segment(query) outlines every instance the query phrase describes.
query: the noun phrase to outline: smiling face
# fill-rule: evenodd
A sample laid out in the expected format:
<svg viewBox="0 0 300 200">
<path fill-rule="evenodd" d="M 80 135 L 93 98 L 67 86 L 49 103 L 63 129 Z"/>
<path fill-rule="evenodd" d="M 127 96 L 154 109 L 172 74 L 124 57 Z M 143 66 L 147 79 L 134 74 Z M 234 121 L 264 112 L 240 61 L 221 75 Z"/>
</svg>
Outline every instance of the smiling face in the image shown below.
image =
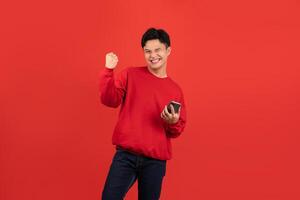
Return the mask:
<svg viewBox="0 0 300 200">
<path fill-rule="evenodd" d="M 171 47 L 166 48 L 166 46 L 163 42 L 162 44 L 158 39 L 154 39 L 152 40 L 148 40 L 145 45 L 143 49 L 144 49 L 144 53 L 145 59 L 149 68 L 155 71 L 165 68 L 166 68 L 167 60 L 168 56 L 169 56 L 171 51 Z"/>
</svg>

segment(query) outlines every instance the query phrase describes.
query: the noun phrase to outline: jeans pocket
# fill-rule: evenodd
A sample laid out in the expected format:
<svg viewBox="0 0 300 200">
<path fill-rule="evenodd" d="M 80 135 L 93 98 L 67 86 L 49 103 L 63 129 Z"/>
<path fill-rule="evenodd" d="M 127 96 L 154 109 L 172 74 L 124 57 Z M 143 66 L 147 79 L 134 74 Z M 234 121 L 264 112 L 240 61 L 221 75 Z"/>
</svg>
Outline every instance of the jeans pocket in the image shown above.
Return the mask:
<svg viewBox="0 0 300 200">
<path fill-rule="evenodd" d="M 114 158 L 113 156 L 113 160 L 118 161 L 118 160 L 122 160 L 122 159 L 124 156 L 124 152 L 121 150 L 117 150 L 115 153 Z"/>
<path fill-rule="evenodd" d="M 158 168 L 162 176 L 165 176 L 166 174 L 166 168 L 167 162 L 166 160 L 162 160 L 152 159 L 152 163 L 153 161 L 157 167 L 157 170 Z"/>
</svg>

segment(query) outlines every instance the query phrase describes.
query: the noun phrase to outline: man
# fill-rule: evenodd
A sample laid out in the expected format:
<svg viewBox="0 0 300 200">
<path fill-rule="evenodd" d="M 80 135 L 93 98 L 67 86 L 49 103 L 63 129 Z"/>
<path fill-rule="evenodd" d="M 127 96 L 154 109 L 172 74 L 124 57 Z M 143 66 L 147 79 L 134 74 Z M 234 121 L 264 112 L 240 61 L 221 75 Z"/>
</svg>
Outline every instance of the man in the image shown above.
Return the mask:
<svg viewBox="0 0 300 200">
<path fill-rule="evenodd" d="M 113 133 L 112 142 L 116 147 L 116 152 L 112 161 L 102 194 L 102 200 L 122 200 L 135 181 L 138 180 L 138 200 L 158 200 L 161 192 L 162 182 L 166 172 L 166 161 L 172 158 L 171 143 L 171 138 L 176 138 L 183 132 L 186 121 L 186 113 L 184 99 L 182 91 L 178 85 L 167 75 L 167 60 L 171 51 L 169 35 L 164 30 L 160 29 L 150 28 L 143 35 L 141 42 L 147 66 L 126 68 L 115 76 L 114 71 L 118 62 L 118 57 L 113 53 L 107 53 L 105 67 L 100 76 L 100 84 L 101 102 L 105 105 L 111 107 L 117 107 L 121 105 L 118 121 Z M 172 105 L 168 106 L 170 101 L 178 102 L 182 105 L 177 112 Z"/>
</svg>

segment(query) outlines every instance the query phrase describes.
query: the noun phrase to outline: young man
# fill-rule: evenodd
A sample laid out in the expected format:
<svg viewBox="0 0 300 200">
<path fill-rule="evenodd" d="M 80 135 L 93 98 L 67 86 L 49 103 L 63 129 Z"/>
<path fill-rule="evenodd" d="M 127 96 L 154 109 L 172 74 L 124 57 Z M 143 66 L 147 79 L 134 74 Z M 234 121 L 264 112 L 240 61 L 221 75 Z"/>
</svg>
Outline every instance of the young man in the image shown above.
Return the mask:
<svg viewBox="0 0 300 200">
<path fill-rule="evenodd" d="M 162 29 L 149 28 L 144 34 L 141 42 L 147 66 L 126 68 L 116 75 L 114 75 L 114 70 L 118 62 L 117 56 L 113 53 L 106 54 L 106 64 L 104 69 L 100 75 L 100 84 L 101 102 L 105 105 L 111 107 L 117 107 L 121 105 L 118 121 L 113 133 L 112 142 L 116 147 L 116 152 L 112 161 L 102 194 L 102 200 L 122 200 L 135 181 L 138 180 L 138 200 L 158 200 L 160 196 L 162 183 L 164 177 L 166 172 L 166 161 L 172 158 L 171 139 L 179 136 L 184 129 L 186 121 L 186 113 L 184 99 L 182 91 L 178 85 L 167 75 L 167 60 L 171 51 L 169 35 Z M 182 104 L 176 113 L 176 107 L 172 105 L 168 106 L 170 101 L 174 101 Z"/>
</svg>

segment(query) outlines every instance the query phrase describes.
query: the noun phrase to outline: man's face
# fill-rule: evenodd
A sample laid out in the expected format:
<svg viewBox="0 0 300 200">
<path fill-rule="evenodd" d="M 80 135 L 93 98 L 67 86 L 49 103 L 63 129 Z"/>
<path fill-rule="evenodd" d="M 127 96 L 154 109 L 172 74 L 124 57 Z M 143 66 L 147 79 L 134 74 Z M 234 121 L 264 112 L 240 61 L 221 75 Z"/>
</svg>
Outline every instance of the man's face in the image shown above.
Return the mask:
<svg viewBox="0 0 300 200">
<path fill-rule="evenodd" d="M 166 48 L 166 45 L 162 43 L 157 39 L 152 39 L 154 40 L 148 40 L 145 45 L 143 49 L 144 49 L 144 53 L 145 59 L 148 65 L 151 69 L 156 70 L 160 69 L 166 66 L 168 56 L 169 56 L 171 49 L 170 47 Z"/>
</svg>

